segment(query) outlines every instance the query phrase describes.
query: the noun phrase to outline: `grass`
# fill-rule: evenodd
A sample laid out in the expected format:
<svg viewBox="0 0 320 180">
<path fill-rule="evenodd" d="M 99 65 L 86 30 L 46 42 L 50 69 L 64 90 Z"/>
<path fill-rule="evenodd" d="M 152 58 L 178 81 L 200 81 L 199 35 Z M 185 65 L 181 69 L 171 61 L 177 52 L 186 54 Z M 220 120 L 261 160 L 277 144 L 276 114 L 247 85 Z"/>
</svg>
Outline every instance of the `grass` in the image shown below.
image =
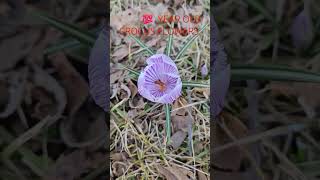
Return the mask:
<svg viewBox="0 0 320 180">
<path fill-rule="evenodd" d="M 131 177 L 139 177 L 147 179 L 161 177 L 157 169 L 157 165 L 166 166 L 171 166 L 176 165 L 185 170 L 191 172 L 193 177 L 196 177 L 197 171 L 208 174 L 209 164 L 209 140 L 210 136 L 209 123 L 208 103 L 203 95 L 193 93 L 189 100 L 196 102 L 191 104 L 193 123 L 193 140 L 204 143 L 204 148 L 191 156 L 189 154 L 189 148 L 187 144 L 187 139 L 176 151 L 169 148 L 171 132 L 174 133 L 171 121 L 172 115 L 175 112 L 173 108 L 171 114 L 169 105 L 160 106 L 144 100 L 145 106 L 151 107 L 152 111 L 146 112 L 138 111 L 139 117 L 128 118 L 128 112 L 132 112 L 134 109 L 128 107 L 131 100 L 118 106 L 116 105 L 120 100 L 116 97 L 110 101 L 117 107 L 113 112 L 111 118 L 111 127 L 117 130 L 111 132 L 111 149 L 113 153 L 120 152 L 125 153 L 129 155 L 126 171 L 118 179 L 127 179 Z M 163 52 L 177 60 L 177 65 L 182 79 L 185 80 L 184 86 L 189 87 L 208 87 L 209 79 L 203 80 L 198 77 L 200 63 L 205 61 L 208 65 L 210 60 L 209 53 L 209 46 L 205 45 L 209 43 L 209 28 L 202 28 L 201 33 L 197 36 L 189 37 L 185 43 L 186 37 L 175 36 L 161 36 L 159 42 L 166 42 L 166 47 Z M 135 68 L 138 59 L 145 59 L 148 57 L 141 53 L 135 53 L 129 54 L 131 61 L 122 61 L 122 69 L 127 69 L 135 78 L 139 73 L 140 68 Z M 162 48 L 158 45 L 155 47 L 148 47 L 144 44 L 149 41 L 139 39 L 131 36 L 135 41 L 140 46 L 150 54 L 156 50 Z M 185 57 L 191 57 L 196 60 L 191 61 L 192 67 L 189 61 L 181 60 Z M 117 7 L 110 13 L 115 15 L 119 12 Z M 181 99 L 189 99 L 184 94 Z M 200 98 L 204 102 L 196 103 Z M 123 83 L 127 84 L 125 78 Z M 116 163 L 116 161 L 112 161 L 111 164 Z M 132 50 L 134 47 L 128 47 Z"/>
<path fill-rule="evenodd" d="M 265 6 L 265 1 L 256 1 L 248 0 L 235 2 L 230 0 L 214 6 L 214 13 L 218 23 L 225 48 L 232 66 L 232 80 L 236 82 L 241 80 L 247 82 L 244 89 L 243 85 L 231 87 L 224 113 L 219 117 L 215 133 L 227 140 L 211 151 L 219 158 L 224 158 L 225 164 L 231 164 L 238 159 L 230 159 L 226 156 L 220 156 L 219 153 L 232 147 L 239 148 L 240 159 L 243 169 L 247 170 L 253 167 L 254 171 L 250 173 L 263 177 L 271 176 L 275 179 L 293 179 L 297 176 L 301 179 L 314 178 L 319 175 L 317 171 L 319 157 L 317 152 L 319 151 L 318 133 L 316 105 L 319 79 L 317 58 L 318 54 L 318 48 L 313 46 L 305 52 L 299 52 L 295 50 L 287 33 L 287 26 L 302 3 L 290 1 L 291 12 L 282 10 L 275 13 L 269 8 Z M 184 37 L 178 36 L 161 37 L 151 48 L 143 44 L 150 42 L 152 38 L 139 39 L 133 36 L 133 41 L 121 37 L 121 43 L 115 43 L 117 36 L 111 36 L 111 56 L 115 49 L 126 48 L 130 54 L 121 60 L 111 59 L 111 66 L 113 73 L 121 70 L 125 73 L 110 85 L 117 94 L 111 99 L 110 142 L 111 157 L 116 158 L 111 161 L 112 176 L 121 179 L 162 179 L 157 166 L 170 167 L 176 167 L 193 178 L 198 177 L 198 173 L 205 175 L 209 174 L 210 144 L 210 130 L 209 103 L 202 91 L 209 87 L 209 79 L 202 79 L 199 75 L 199 68 L 202 62 L 210 65 L 209 28 L 204 28 L 199 37 L 191 36 Z M 169 116 L 169 107 L 151 103 L 143 99 L 139 105 L 139 96 L 127 97 L 129 88 L 131 94 L 135 89 L 129 82 L 135 83 L 143 62 L 148 56 L 159 51 L 170 54 L 174 57 L 184 83 L 184 89 L 182 97 L 179 101 L 181 107 L 171 109 L 171 116 Z M 27 130 L 24 135 L 12 138 L 12 142 L 3 142 L 4 148 L 2 155 L 3 161 L 7 168 L 17 172 L 15 176 L 21 179 L 25 178 L 10 158 L 17 151 L 23 158 L 24 162 L 32 173 L 41 176 L 46 169 L 40 169 L 54 162 L 44 156 L 40 157 L 21 146 L 38 134 L 40 129 L 34 135 Z M 42 13 L 32 13 L 35 17 L 39 18 L 56 28 L 66 33 L 69 37 L 56 45 L 48 47 L 46 53 L 55 53 L 67 48 L 76 48 L 80 44 L 91 47 L 95 40 L 95 36 L 73 24 L 69 24 Z M 167 146 L 166 139 L 172 131 L 174 113 L 182 109 L 189 109 L 193 121 L 191 146 L 186 138 L 179 148 L 174 150 Z M 139 6 L 145 3 L 150 4 L 148 0 L 138 1 L 125 1 L 111 0 L 111 16 L 116 16 L 131 7 Z M 85 179 L 93 179 L 103 173 L 107 168 L 102 166 L 87 175 Z M 319 17 L 319 5 L 314 1 L 314 17 Z M 257 151 L 245 147 L 249 144 L 255 147 L 262 147 L 263 151 Z M 125 155 L 125 160 L 117 159 L 114 155 L 118 153 Z M 262 157 L 269 157 L 270 162 L 264 163 L 260 161 Z M 203 5 L 209 10 L 209 1 L 205 0 Z M 33 129 L 43 125 L 43 121 L 35 125 Z M 122 63 L 122 69 L 114 67 Z M 281 81 L 280 86 L 272 81 Z M 2 129 L 1 134 L 7 135 L 6 131 Z M 286 67 L 275 65 L 284 63 Z M 229 169 L 228 165 L 222 168 Z M 296 68 L 297 63 L 301 68 Z M 290 172 L 285 168 L 290 167 Z M 266 59 L 268 65 L 264 65 Z M 314 41 L 318 39 L 318 34 Z M 309 82 L 304 84 L 300 82 Z"/>
</svg>

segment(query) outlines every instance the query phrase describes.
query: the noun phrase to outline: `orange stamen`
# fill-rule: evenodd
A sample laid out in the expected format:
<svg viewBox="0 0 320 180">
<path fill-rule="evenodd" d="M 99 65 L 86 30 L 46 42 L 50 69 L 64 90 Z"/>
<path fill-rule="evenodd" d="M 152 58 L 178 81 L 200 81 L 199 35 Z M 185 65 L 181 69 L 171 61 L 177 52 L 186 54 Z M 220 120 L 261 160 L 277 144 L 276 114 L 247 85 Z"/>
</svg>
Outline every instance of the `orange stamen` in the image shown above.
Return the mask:
<svg viewBox="0 0 320 180">
<path fill-rule="evenodd" d="M 165 83 L 161 82 L 163 81 L 158 80 L 154 82 L 154 83 L 158 85 L 161 92 L 165 91 L 166 87 Z"/>
</svg>

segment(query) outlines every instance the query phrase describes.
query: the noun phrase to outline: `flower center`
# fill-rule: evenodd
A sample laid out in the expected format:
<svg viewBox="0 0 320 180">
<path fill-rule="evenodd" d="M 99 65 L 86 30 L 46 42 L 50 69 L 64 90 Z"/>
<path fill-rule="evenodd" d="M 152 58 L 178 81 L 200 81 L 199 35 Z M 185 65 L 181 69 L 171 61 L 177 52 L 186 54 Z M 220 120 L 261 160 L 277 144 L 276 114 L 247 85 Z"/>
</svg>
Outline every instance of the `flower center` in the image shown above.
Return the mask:
<svg viewBox="0 0 320 180">
<path fill-rule="evenodd" d="M 166 90 L 166 86 L 165 83 L 164 83 L 160 80 L 156 80 L 158 81 L 153 82 L 158 85 L 160 91 L 162 92 Z"/>
</svg>

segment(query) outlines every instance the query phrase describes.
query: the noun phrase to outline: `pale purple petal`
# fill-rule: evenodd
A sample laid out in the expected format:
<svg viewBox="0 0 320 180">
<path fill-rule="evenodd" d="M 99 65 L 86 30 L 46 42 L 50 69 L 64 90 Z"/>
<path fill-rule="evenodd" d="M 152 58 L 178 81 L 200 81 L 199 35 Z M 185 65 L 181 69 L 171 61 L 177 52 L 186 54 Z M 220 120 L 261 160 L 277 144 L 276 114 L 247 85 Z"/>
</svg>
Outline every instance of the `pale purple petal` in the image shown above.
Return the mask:
<svg viewBox="0 0 320 180">
<path fill-rule="evenodd" d="M 299 49 L 304 49 L 309 47 L 313 40 L 314 36 L 313 24 L 311 16 L 309 10 L 309 8 L 306 8 L 298 14 L 294 19 L 292 24 L 290 28 L 290 32 L 293 42 L 294 46 Z"/>
<path fill-rule="evenodd" d="M 228 91 L 230 81 L 231 73 L 230 65 L 227 61 L 227 54 L 225 53 L 223 45 L 220 42 L 218 38 L 219 32 L 216 24 L 213 17 L 211 16 L 210 26 L 212 27 L 211 33 L 210 44 L 211 42 L 210 56 L 211 60 L 210 69 L 211 75 L 210 82 L 211 86 L 210 91 L 211 96 L 210 99 L 210 108 L 211 114 L 215 117 L 220 114 L 222 110 L 225 103 L 225 99 Z"/>
<path fill-rule="evenodd" d="M 175 100 L 179 97 L 181 96 L 182 83 L 180 79 L 177 83 L 176 87 L 167 94 L 160 98 L 159 101 L 161 103 L 168 103 L 172 104 L 174 101 Z"/>
<path fill-rule="evenodd" d="M 138 83 L 138 91 L 140 95 L 149 100 L 154 102 L 155 101 L 155 97 L 152 96 L 149 91 L 147 91 L 142 87 L 144 87 L 145 77 L 144 72 L 141 72 L 140 76 L 139 74 Z"/>
<path fill-rule="evenodd" d="M 157 54 L 152 56 L 147 59 L 147 64 L 148 64 L 140 74 L 138 80 L 138 91 L 140 95 L 153 102 L 163 103 L 165 104 L 169 103 L 170 104 L 174 102 L 181 94 L 182 84 L 177 67 L 171 59 L 171 58 L 163 54 Z"/>
<path fill-rule="evenodd" d="M 201 72 L 202 78 L 206 77 L 208 74 L 208 69 L 206 64 L 203 64 L 201 68 Z"/>
<path fill-rule="evenodd" d="M 109 92 L 108 75 L 109 57 L 106 50 L 107 46 L 109 43 L 108 33 L 104 27 L 95 43 L 94 47 L 92 48 L 91 53 L 89 60 L 88 71 L 88 75 L 90 87 L 90 93 L 96 104 L 103 108 L 105 112 L 109 112 Z"/>
</svg>

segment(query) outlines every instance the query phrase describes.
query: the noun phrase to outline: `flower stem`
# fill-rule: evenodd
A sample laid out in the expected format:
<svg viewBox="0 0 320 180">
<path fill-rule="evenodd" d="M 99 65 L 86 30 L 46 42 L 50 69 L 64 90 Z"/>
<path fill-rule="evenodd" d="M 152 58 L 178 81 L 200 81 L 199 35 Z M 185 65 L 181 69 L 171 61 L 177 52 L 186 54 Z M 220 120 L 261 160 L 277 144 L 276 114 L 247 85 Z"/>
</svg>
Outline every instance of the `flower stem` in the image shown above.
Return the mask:
<svg viewBox="0 0 320 180">
<path fill-rule="evenodd" d="M 168 145 L 170 143 L 171 129 L 171 125 L 170 127 L 171 122 L 171 118 L 170 113 L 171 115 L 170 110 L 170 106 L 169 104 L 165 104 L 166 121 L 166 135 L 167 141 L 166 141 Z"/>
</svg>

